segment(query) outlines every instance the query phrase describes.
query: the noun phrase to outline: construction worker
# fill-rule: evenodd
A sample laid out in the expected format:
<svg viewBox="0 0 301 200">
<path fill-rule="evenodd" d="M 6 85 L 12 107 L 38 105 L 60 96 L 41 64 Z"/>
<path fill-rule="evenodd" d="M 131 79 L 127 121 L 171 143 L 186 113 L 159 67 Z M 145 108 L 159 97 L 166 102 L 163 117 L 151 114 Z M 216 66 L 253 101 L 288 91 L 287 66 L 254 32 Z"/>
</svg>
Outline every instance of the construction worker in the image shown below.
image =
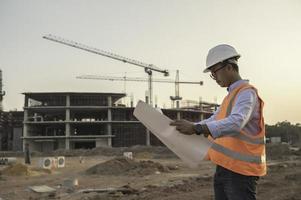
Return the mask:
<svg viewBox="0 0 301 200">
<path fill-rule="evenodd" d="M 30 165 L 31 163 L 31 156 L 30 153 L 31 155 L 29 145 L 28 143 L 25 143 L 24 155 L 25 163 L 26 164 Z"/>
<path fill-rule="evenodd" d="M 207 56 L 205 73 L 211 71 L 211 77 L 219 86 L 227 88 L 228 94 L 224 99 L 220 106 L 211 117 L 200 122 L 194 123 L 184 120 L 177 120 L 171 123 L 181 133 L 188 135 L 196 134 L 197 135 L 208 137 L 213 143 L 207 154 L 207 158 L 216 164 L 216 171 L 214 177 L 214 186 L 215 200 L 252 200 L 256 199 L 256 187 L 259 177 L 266 175 L 265 144 L 265 131 L 263 115 L 263 102 L 259 96 L 256 88 L 249 84 L 248 80 L 243 80 L 239 74 L 238 59 L 241 57 L 231 45 L 221 44 L 210 49 Z"/>
</svg>

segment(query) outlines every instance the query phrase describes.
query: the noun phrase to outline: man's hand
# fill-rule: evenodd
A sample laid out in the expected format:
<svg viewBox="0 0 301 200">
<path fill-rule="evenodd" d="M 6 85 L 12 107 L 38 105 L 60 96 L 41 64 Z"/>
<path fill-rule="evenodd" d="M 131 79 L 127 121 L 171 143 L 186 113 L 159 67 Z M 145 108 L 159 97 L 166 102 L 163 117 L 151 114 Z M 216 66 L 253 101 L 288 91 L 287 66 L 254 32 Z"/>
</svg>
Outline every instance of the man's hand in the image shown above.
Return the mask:
<svg viewBox="0 0 301 200">
<path fill-rule="evenodd" d="M 176 126 L 176 129 L 183 134 L 190 135 L 195 134 L 194 123 L 190 122 L 186 120 L 176 120 L 170 123 L 171 126 Z"/>
</svg>

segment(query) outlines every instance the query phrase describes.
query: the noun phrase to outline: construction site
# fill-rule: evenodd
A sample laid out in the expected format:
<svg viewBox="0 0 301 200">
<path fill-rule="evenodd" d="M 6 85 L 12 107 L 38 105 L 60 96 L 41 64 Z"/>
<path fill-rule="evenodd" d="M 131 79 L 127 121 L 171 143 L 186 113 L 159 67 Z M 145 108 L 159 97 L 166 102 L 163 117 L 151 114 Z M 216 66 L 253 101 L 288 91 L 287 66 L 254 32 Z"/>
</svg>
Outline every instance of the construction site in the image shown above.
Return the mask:
<svg viewBox="0 0 301 200">
<path fill-rule="evenodd" d="M 23 111 L 3 111 L 1 105 L 0 140 L 0 200 L 20 200 L 24 199 L 37 200 L 49 199 L 96 200 L 160 200 L 195 200 L 199 199 L 208 200 L 214 199 L 213 180 L 216 165 L 204 160 L 195 168 L 191 168 L 182 160 L 144 125 L 134 114 L 136 108 L 132 99 L 129 106 L 122 102 L 127 93 L 75 92 L 50 92 L 23 92 L 24 102 Z M 185 100 L 180 96 L 179 84 L 186 84 L 202 85 L 203 81 L 180 81 L 178 71 L 175 79 L 153 79 L 153 73 L 159 73 L 168 76 L 169 72 L 158 67 L 94 48 L 75 42 L 51 35 L 42 37 L 48 40 L 143 68 L 148 77 L 147 79 L 134 77 L 79 76 L 78 79 L 88 79 L 148 82 L 148 92 L 143 101 L 171 120 L 183 119 L 193 122 L 197 122 L 209 118 L 219 106 L 216 102 Z M 258 180 L 258 199 L 281 200 L 301 200 L 301 151 L 299 146 L 293 145 L 271 137 L 267 136 L 268 142 L 266 149 L 268 174 Z M 153 82 L 171 83 L 175 85 L 175 93 L 169 97 L 173 105 L 169 108 L 158 108 L 153 99 Z M 2 90 L 2 70 L 1 73 L 1 103 L 5 94 Z"/>
</svg>

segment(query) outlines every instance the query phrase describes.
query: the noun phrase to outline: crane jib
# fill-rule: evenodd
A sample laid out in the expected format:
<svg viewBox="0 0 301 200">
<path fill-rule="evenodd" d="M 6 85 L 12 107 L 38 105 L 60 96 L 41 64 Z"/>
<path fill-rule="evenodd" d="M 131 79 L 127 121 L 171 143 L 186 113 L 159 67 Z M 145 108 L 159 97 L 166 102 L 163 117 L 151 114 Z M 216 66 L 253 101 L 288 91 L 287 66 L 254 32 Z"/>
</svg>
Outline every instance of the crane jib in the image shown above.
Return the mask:
<svg viewBox="0 0 301 200">
<path fill-rule="evenodd" d="M 50 35 L 43 36 L 43 38 L 51 41 L 63 44 L 69 46 L 87 51 L 93 53 L 107 57 L 126 63 L 132 64 L 141 67 L 143 67 L 145 71 L 148 75 L 148 79 L 142 80 L 132 80 L 126 79 L 126 76 L 121 79 L 109 77 L 110 78 L 106 78 L 106 80 L 139 81 L 147 81 L 148 83 L 149 99 L 149 104 L 153 105 L 152 104 L 152 82 L 173 83 L 175 83 L 176 87 L 176 98 L 171 98 L 174 99 L 179 99 L 179 84 L 198 84 L 203 85 L 203 81 L 195 82 L 183 81 L 179 81 L 179 72 L 177 69 L 177 74 L 176 79 L 175 81 L 163 80 L 157 80 L 152 78 L 152 71 L 154 71 L 159 72 L 164 74 L 164 76 L 169 76 L 169 71 L 167 70 L 163 70 L 152 64 L 148 64 L 132 59 L 128 58 L 109 52 L 105 51 L 95 48 L 76 42 L 69 40 L 56 36 L 49 34 Z M 91 77 L 79 77 L 77 78 L 88 79 L 102 79 L 100 78 L 94 77 L 94 78 L 90 76 Z"/>
</svg>

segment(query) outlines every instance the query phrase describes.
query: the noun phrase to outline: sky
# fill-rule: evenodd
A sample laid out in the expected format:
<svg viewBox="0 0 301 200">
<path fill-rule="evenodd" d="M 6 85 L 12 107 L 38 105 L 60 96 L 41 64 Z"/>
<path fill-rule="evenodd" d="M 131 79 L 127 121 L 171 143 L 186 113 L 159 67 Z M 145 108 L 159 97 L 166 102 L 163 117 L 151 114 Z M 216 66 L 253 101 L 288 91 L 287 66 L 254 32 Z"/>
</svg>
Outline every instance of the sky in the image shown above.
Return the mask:
<svg viewBox="0 0 301 200">
<path fill-rule="evenodd" d="M 22 110 L 24 105 L 24 92 L 124 92 L 124 83 L 99 80 L 87 80 L 75 79 L 80 75 L 122 76 L 148 78 L 143 68 L 127 64 L 105 57 L 43 39 L 43 35 L 52 34 L 97 48 L 150 64 L 170 71 L 170 79 L 174 79 L 176 70 L 180 70 L 180 80 L 187 81 L 204 81 L 204 86 L 192 85 L 180 85 L 180 95 L 185 100 L 200 100 L 220 103 L 227 93 L 226 89 L 220 87 L 203 71 L 208 50 L 219 44 L 231 44 L 241 55 L 239 62 L 240 74 L 258 89 L 259 94 L 265 103 L 264 111 L 265 123 L 272 124 L 285 120 L 295 123 L 301 122 L 301 93 L 301 67 L 300 63 L 301 49 L 301 1 L 297 0 L 229 0 L 225 1 L 211 0 L 84 0 L 0 0 L 0 68 L 3 73 L 3 89 L 6 93 L 3 102 L 4 110 Z M 176 95 L 174 84 L 153 83 L 153 93 L 157 98 L 157 102 L 160 107 L 170 107 L 171 103 L 168 97 Z M 133 94 L 135 102 L 143 98 L 148 87 L 147 83 L 133 82 L 126 82 L 126 94 Z M 165 78 L 162 74 L 154 72 L 153 78 Z"/>
</svg>

